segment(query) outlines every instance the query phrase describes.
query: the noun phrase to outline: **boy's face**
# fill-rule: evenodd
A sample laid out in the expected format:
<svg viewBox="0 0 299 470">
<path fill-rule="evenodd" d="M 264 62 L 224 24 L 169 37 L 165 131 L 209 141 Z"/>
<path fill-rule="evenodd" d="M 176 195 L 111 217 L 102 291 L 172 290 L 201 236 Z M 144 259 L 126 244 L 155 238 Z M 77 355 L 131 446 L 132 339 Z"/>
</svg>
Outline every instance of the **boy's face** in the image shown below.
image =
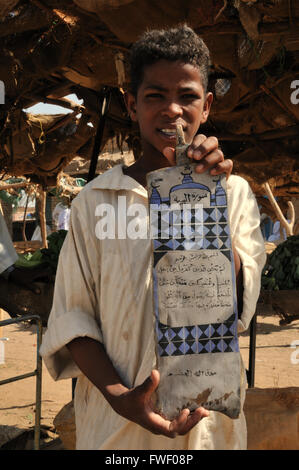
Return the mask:
<svg viewBox="0 0 299 470">
<path fill-rule="evenodd" d="M 144 150 L 153 147 L 161 153 L 167 147 L 176 147 L 176 124 L 183 125 L 186 143 L 191 143 L 201 124 L 207 121 L 213 97 L 212 93 L 205 94 L 202 84 L 201 75 L 199 69 L 190 64 L 184 64 L 178 61 L 174 62 L 164 60 L 160 60 L 154 64 L 145 67 L 143 80 L 138 90 L 136 99 L 131 93 L 127 94 L 127 104 L 129 113 L 132 120 L 138 123 Z"/>
</svg>

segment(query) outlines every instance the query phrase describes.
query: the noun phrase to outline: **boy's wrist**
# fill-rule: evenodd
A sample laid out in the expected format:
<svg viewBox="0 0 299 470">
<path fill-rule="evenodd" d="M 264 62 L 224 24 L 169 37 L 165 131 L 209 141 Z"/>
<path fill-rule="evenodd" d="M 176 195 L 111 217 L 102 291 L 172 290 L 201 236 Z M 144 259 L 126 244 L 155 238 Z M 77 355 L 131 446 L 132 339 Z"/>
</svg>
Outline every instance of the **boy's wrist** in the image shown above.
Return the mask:
<svg viewBox="0 0 299 470">
<path fill-rule="evenodd" d="M 106 385 L 102 391 L 103 394 L 112 407 L 118 399 L 129 391 L 129 389 L 122 384 L 120 383 L 116 383 L 111 385 Z"/>
<path fill-rule="evenodd" d="M 114 411 L 119 415 L 127 418 L 128 407 L 129 408 L 126 398 L 130 390 L 124 386 L 120 383 L 116 384 L 106 386 L 104 391 L 102 391 L 105 398 Z"/>
</svg>

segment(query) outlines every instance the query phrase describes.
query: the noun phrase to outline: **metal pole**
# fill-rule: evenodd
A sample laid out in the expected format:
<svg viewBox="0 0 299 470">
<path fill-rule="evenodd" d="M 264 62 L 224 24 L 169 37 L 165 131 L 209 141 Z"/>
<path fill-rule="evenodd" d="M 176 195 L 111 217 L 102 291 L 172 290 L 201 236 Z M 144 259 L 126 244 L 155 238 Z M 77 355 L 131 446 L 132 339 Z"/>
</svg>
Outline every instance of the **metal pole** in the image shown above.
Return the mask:
<svg viewBox="0 0 299 470">
<path fill-rule="evenodd" d="M 42 323 L 41 318 L 37 315 L 26 315 L 11 319 L 0 321 L 0 326 L 6 326 L 11 324 L 18 323 L 30 320 L 36 320 L 37 326 L 37 346 L 36 369 L 35 371 L 23 374 L 0 381 L 0 385 L 8 384 L 9 383 L 27 378 L 36 375 L 36 399 L 35 420 L 34 443 L 34 450 L 40 450 L 40 432 L 41 410 L 41 395 L 42 373 L 42 359 L 39 353 L 39 350 L 42 338 Z"/>
<path fill-rule="evenodd" d="M 104 129 L 105 127 L 106 117 L 109 107 L 110 98 L 111 94 L 111 89 L 104 89 L 102 93 L 100 117 L 94 144 L 88 175 L 87 182 L 91 181 L 95 176 L 98 159 L 99 154 L 101 147 Z"/>
<path fill-rule="evenodd" d="M 42 359 L 39 353 L 39 351 L 42 339 L 42 322 L 40 318 L 38 318 L 37 323 L 37 356 L 36 379 L 36 398 L 35 421 L 34 445 L 34 450 L 39 450 L 40 446 L 40 428 L 41 416 L 42 382 Z"/>
<path fill-rule="evenodd" d="M 249 360 L 248 381 L 248 385 L 249 389 L 254 387 L 255 373 L 255 364 L 256 342 L 256 314 L 255 314 L 252 319 L 250 325 L 250 335 L 249 356 Z"/>
</svg>

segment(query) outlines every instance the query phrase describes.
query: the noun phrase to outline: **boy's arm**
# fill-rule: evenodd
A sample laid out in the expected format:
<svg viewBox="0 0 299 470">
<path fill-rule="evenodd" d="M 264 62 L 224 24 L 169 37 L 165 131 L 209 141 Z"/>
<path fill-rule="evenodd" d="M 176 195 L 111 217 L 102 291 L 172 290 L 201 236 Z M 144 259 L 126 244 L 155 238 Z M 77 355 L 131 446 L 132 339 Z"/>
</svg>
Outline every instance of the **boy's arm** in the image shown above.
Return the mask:
<svg viewBox="0 0 299 470">
<path fill-rule="evenodd" d="M 73 359 L 83 373 L 98 389 L 104 396 L 115 412 L 127 419 L 136 423 L 155 434 L 161 434 L 173 439 L 177 434 L 184 435 L 189 431 L 199 422 L 201 418 L 208 416 L 209 412 L 201 407 L 191 413 L 186 409 L 181 411 L 178 417 L 171 421 L 165 419 L 155 412 L 151 396 L 159 384 L 160 377 L 158 371 L 154 370 L 148 378 L 141 385 L 131 389 L 124 386 L 105 350 L 101 343 L 88 337 L 80 337 L 71 341 L 67 346 Z"/>
<path fill-rule="evenodd" d="M 228 188 L 230 196 L 230 225 L 234 249 L 239 255 L 242 265 L 242 277 L 244 289 L 241 297 L 243 304 L 239 310 L 238 332 L 240 333 L 247 329 L 256 310 L 256 306 L 260 292 L 260 284 L 262 271 L 266 258 L 264 243 L 260 228 L 260 215 L 257 203 L 253 193 L 248 183 L 242 178 L 234 176 L 228 180 Z"/>
</svg>

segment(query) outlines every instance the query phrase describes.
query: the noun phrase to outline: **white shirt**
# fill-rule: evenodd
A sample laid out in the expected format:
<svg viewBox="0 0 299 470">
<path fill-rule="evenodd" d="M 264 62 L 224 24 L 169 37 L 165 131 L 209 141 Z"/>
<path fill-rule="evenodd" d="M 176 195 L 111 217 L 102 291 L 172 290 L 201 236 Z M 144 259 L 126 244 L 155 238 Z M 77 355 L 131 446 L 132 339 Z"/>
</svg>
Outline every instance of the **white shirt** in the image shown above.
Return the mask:
<svg viewBox="0 0 299 470">
<path fill-rule="evenodd" d="M 14 248 L 14 247 L 4 218 L 0 211 L 0 274 L 5 271 L 8 267 L 12 266 L 17 260 L 18 256 Z"/>
<path fill-rule="evenodd" d="M 60 255 L 56 279 L 53 306 L 41 347 L 41 354 L 50 373 L 55 380 L 78 377 L 75 395 L 75 401 L 77 449 L 167 449 L 246 449 L 246 425 L 243 411 L 238 419 L 233 420 L 218 412 L 210 412 L 210 416 L 202 420 L 186 435 L 171 439 L 153 434 L 116 414 L 99 391 L 80 371 L 72 359 L 65 345 L 77 337 L 86 336 L 102 342 L 125 386 L 132 387 L 139 385 L 149 376 L 156 363 L 155 354 L 154 322 L 151 281 L 151 239 L 112 239 L 99 240 L 95 235 L 97 223 L 96 208 L 103 203 L 110 204 L 118 215 L 118 196 L 126 196 L 126 206 L 135 203 L 148 206 L 148 192 L 132 178 L 123 174 L 122 167 L 118 165 L 86 185 L 72 203 L 70 228 Z M 242 260 L 244 277 L 243 311 L 239 323 L 239 331 L 244 331 L 248 326 L 255 310 L 260 288 L 260 275 L 266 259 L 263 239 L 260 230 L 260 217 L 256 202 L 248 183 L 238 176 L 230 176 L 227 182 L 229 219 L 233 243 Z M 242 368 L 241 400 L 243 404 L 245 396 L 245 376 Z"/>
</svg>

